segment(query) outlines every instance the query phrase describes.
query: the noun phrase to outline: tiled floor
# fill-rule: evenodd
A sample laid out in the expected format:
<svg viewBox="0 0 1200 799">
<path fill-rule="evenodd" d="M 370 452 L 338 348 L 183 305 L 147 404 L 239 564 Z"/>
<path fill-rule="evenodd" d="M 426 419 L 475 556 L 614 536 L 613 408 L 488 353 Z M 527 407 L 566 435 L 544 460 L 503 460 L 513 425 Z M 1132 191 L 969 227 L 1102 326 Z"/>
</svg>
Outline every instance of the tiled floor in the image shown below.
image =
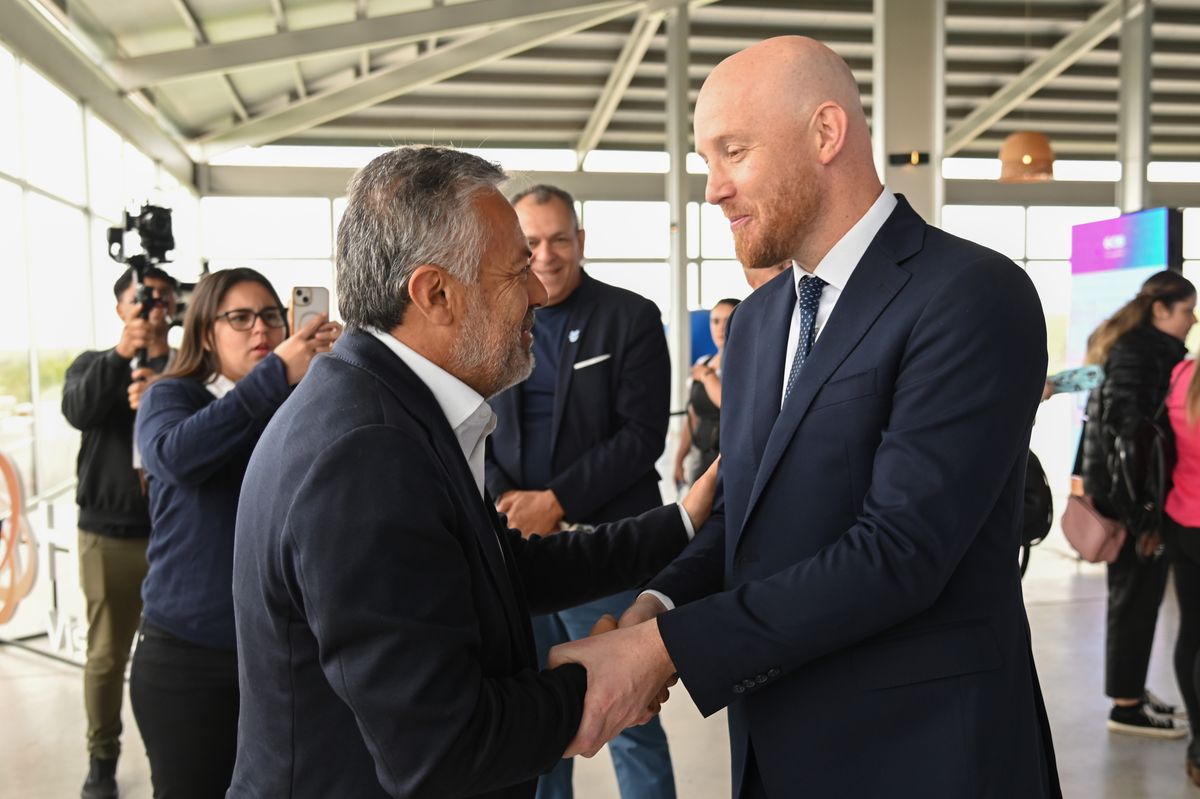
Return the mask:
<svg viewBox="0 0 1200 799">
<path fill-rule="evenodd" d="M 1200 789 L 1191 788 L 1183 773 L 1185 741 L 1158 741 L 1111 735 L 1104 726 L 1108 703 L 1102 695 L 1104 575 L 1102 568 L 1077 564 L 1066 555 L 1060 539 L 1052 539 L 1035 550 L 1025 589 L 1037 660 L 1054 731 L 1060 771 L 1066 796 L 1093 799 L 1200 799 Z M 19 799 L 54 799 L 77 796 L 85 766 L 80 670 L 9 647 L 0 647 L 0 797 Z M 715 799 L 729 796 L 727 743 L 722 716 L 702 720 L 684 694 L 675 696 L 664 711 L 681 799 Z M 1151 666 L 1150 688 L 1169 700 L 1179 697 L 1169 662 L 1177 615 L 1173 596 L 1164 603 Z M 128 711 L 125 750 L 118 775 L 124 798 L 145 799 L 151 795 L 144 751 Z M 579 763 L 575 771 L 578 799 L 615 799 L 618 793 L 606 753 Z"/>
</svg>

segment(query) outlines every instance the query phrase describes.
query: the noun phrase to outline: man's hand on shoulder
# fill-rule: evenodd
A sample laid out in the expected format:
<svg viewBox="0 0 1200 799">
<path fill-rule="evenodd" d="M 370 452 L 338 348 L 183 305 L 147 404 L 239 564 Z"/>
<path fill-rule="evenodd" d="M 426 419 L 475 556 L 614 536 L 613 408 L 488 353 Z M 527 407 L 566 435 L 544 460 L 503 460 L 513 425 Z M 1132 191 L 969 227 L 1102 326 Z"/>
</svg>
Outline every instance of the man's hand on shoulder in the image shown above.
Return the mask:
<svg viewBox="0 0 1200 799">
<path fill-rule="evenodd" d="M 502 495 L 497 502 L 497 510 L 506 515 L 508 526 L 519 531 L 526 538 L 535 535 L 545 536 L 558 532 L 564 516 L 564 511 L 552 489 L 541 491 L 509 491 Z"/>
</svg>

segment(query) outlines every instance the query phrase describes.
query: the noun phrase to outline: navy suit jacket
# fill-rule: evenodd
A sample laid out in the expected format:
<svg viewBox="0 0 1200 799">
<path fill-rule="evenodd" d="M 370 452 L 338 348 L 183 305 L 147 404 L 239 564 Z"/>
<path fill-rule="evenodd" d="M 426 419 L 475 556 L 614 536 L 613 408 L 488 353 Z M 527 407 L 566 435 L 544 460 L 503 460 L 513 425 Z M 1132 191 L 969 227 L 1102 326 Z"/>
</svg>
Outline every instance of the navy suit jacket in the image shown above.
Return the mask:
<svg viewBox="0 0 1200 799">
<path fill-rule="evenodd" d="M 575 291 L 560 357 L 552 425 L 552 488 L 569 522 L 599 523 L 624 518 L 662 504 L 655 463 L 664 449 L 669 413 L 670 360 L 659 312 L 654 302 L 626 290 L 608 285 L 585 275 Z M 521 465 L 521 394 L 519 385 L 499 394 L 490 402 L 499 419 L 487 447 L 487 487 L 493 496 L 525 488 Z"/>
<path fill-rule="evenodd" d="M 233 585 L 241 691 L 238 750 L 230 797 L 505 797 L 533 797 L 536 776 L 555 766 L 578 726 L 586 680 L 582 667 L 537 672 L 529 618 L 531 609 L 548 612 L 607 595 L 646 580 L 682 549 L 687 539 L 677 507 L 662 507 L 634 520 L 599 527 L 594 534 L 568 533 L 526 541 L 502 527 L 490 501 L 482 499 L 457 440 L 429 388 L 387 347 L 368 333 L 350 331 L 341 337 L 330 356 L 321 356 L 266 429 L 251 459 L 242 490 L 236 532 Z"/>
<path fill-rule="evenodd" d="M 785 350 L 795 299 L 794 276 L 788 271 L 743 301 L 730 327 L 725 361 L 721 430 L 723 518 L 714 516 L 684 553 L 650 584 L 679 606 L 659 618 L 661 635 L 691 696 L 705 715 L 728 705 L 736 796 L 750 750 L 769 796 L 1014 797 L 1059 795 L 1050 733 L 1032 659 L 1017 560 L 1027 448 L 1047 364 L 1045 326 L 1039 300 L 1029 278 L 1010 259 L 926 225 L 902 198 L 857 265 L 781 411 Z"/>
</svg>

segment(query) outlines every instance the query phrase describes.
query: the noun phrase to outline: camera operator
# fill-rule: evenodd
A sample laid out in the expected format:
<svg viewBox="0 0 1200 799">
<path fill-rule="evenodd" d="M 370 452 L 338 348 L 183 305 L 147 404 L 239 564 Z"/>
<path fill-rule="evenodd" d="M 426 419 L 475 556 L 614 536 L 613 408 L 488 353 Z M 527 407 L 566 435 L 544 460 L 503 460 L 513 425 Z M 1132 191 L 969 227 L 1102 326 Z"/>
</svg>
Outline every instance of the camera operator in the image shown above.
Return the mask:
<svg viewBox="0 0 1200 799">
<path fill-rule="evenodd" d="M 140 591 L 147 568 L 146 552 L 150 526 L 148 506 L 133 465 L 132 442 L 136 403 L 143 387 L 167 366 L 170 354 L 166 336 L 170 314 L 174 312 L 176 283 L 166 272 L 153 268 L 146 270 L 143 293 L 154 301 L 145 319 L 133 268 L 125 271 L 114 285 L 116 313 L 125 323 L 118 345 L 108 350 L 83 352 L 66 372 L 61 411 L 69 422 L 83 433 L 77 465 L 78 545 L 81 586 L 86 600 L 88 628 L 84 683 L 89 771 L 81 793 L 85 799 L 117 796 L 115 772 L 120 749 L 121 717 L 125 668 L 142 605 Z M 142 348 L 149 359 L 131 375 L 131 361 Z"/>
</svg>

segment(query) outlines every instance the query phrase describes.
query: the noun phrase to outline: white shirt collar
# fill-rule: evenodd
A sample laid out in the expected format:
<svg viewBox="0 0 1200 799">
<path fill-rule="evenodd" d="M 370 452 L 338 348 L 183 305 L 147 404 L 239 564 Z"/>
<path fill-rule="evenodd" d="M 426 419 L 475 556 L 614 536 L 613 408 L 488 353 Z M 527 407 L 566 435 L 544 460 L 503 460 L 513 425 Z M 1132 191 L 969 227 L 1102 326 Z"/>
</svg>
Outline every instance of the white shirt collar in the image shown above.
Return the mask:
<svg viewBox="0 0 1200 799">
<path fill-rule="evenodd" d="M 374 328 L 363 328 L 366 332 L 377 338 L 408 366 L 430 390 L 454 432 L 474 477 L 481 496 L 483 495 L 483 455 L 486 438 L 496 427 L 496 416 L 484 398 L 466 384 L 388 333 Z"/>
<path fill-rule="evenodd" d="M 237 385 L 234 381 L 222 374 L 219 373 L 211 378 L 206 385 L 206 389 L 218 399 L 222 398 Z"/>
<path fill-rule="evenodd" d="M 826 254 L 811 273 L 839 291 L 845 288 L 850 276 L 867 249 L 898 203 L 895 195 L 885 187 L 879 196 L 867 211 Z M 798 290 L 800 279 L 809 273 L 794 263 L 793 276 Z"/>
</svg>

